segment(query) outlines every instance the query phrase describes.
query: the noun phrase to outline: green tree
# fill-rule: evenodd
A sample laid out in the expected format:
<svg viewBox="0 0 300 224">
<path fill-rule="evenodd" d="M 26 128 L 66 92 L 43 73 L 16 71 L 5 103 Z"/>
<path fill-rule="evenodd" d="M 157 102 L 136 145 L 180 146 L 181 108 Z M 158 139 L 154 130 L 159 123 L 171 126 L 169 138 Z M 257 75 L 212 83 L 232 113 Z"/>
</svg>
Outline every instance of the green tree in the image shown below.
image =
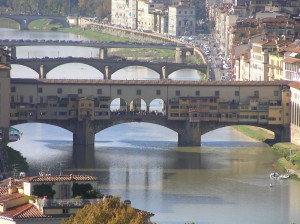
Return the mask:
<svg viewBox="0 0 300 224">
<path fill-rule="evenodd" d="M 86 199 L 95 198 L 99 196 L 100 197 L 104 196 L 102 194 L 98 195 L 98 194 L 95 189 L 93 189 L 92 185 L 88 183 L 89 184 L 80 184 L 74 183 L 72 189 L 73 193 L 73 197 L 77 197 L 80 196 L 82 198 Z"/>
<path fill-rule="evenodd" d="M 151 224 L 151 222 L 148 222 L 149 217 L 140 215 L 135 208 L 133 208 L 116 199 L 110 199 L 101 204 L 88 205 L 83 208 L 77 212 L 75 216 L 71 216 L 69 220 L 63 220 L 61 224 L 104 224 L 102 223 L 109 224 Z"/>
<path fill-rule="evenodd" d="M 47 198 L 52 199 L 55 193 L 55 192 L 52 188 L 50 184 L 42 184 L 40 185 L 35 185 L 33 188 L 33 195 L 40 197 L 48 196 L 47 197 Z"/>
</svg>

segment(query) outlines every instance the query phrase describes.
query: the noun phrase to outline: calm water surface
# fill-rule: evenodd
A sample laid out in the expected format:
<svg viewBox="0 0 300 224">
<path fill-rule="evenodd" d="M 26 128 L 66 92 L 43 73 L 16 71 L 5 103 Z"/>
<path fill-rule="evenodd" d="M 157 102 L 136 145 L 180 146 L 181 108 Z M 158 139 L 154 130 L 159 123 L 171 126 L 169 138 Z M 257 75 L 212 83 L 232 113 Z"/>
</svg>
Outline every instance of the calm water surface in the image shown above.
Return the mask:
<svg viewBox="0 0 300 224">
<path fill-rule="evenodd" d="M 124 200 L 130 198 L 134 207 L 150 211 L 156 215 L 151 219 L 159 224 L 182 224 L 186 222 L 194 222 L 198 224 L 225 223 L 243 223 L 247 224 L 260 223 L 281 224 L 300 223 L 300 183 L 291 180 L 287 181 L 273 181 L 268 178 L 275 157 L 267 145 L 252 140 L 228 127 L 216 130 L 202 135 L 202 147 L 177 147 L 177 133 L 160 126 L 144 123 L 128 123 L 109 128 L 97 134 L 95 148 L 72 148 L 72 134 L 65 130 L 54 126 L 42 124 L 25 124 L 14 126 L 24 132 L 21 140 L 10 144 L 10 146 L 20 151 L 27 160 L 30 166 L 29 175 L 36 175 L 41 170 L 54 174 L 82 173 L 94 175 L 100 178 L 99 188 L 103 194 L 120 194 Z M 0 29 L 0 38 L 6 39 L 13 35 L 15 39 L 79 39 L 80 37 L 66 33 L 32 32 L 26 31 L 22 32 L 8 29 Z M 151 71 L 138 68 L 130 68 L 123 71 L 119 78 L 123 78 L 124 73 L 128 78 L 151 79 L 156 77 Z M 16 77 L 27 77 L 36 75 L 30 70 L 24 75 L 24 70 L 13 67 L 12 74 Z M 177 78 L 196 79 L 197 75 L 189 71 L 179 73 Z M 90 69 L 79 64 L 76 72 L 83 74 L 89 73 Z M 27 57 L 28 51 L 17 48 L 17 53 Z M 78 49 L 69 49 L 64 54 L 73 56 Z M 63 77 L 64 73 L 56 71 L 52 76 Z M 28 55 L 37 54 L 38 49 L 32 48 Z M 58 53 L 56 48 L 51 50 L 55 58 Z M 79 54 L 91 55 L 90 50 L 82 49 L 87 52 Z M 46 50 L 42 50 L 41 55 L 51 53 Z M 101 79 L 101 74 L 92 72 L 91 76 L 96 73 Z M 272 188 L 268 187 L 270 183 L 274 184 Z"/>
</svg>

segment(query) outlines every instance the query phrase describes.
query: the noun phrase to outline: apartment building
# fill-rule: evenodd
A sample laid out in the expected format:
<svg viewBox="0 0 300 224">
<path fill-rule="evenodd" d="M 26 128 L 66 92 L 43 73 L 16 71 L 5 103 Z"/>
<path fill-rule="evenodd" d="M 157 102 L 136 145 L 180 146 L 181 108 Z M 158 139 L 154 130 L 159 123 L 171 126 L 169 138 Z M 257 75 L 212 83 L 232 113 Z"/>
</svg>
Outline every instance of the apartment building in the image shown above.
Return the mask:
<svg viewBox="0 0 300 224">
<path fill-rule="evenodd" d="M 127 1 L 121 0 L 112 0 L 111 3 L 111 23 L 117 25 L 132 28 L 130 29 L 135 29 L 137 28 L 138 14 L 138 0 L 125 0 Z"/>
<path fill-rule="evenodd" d="M 187 36 L 194 35 L 195 33 L 196 22 L 195 7 L 193 6 L 180 4 L 178 5 L 169 6 L 169 15 L 168 32 L 170 35 L 177 36 Z"/>
</svg>

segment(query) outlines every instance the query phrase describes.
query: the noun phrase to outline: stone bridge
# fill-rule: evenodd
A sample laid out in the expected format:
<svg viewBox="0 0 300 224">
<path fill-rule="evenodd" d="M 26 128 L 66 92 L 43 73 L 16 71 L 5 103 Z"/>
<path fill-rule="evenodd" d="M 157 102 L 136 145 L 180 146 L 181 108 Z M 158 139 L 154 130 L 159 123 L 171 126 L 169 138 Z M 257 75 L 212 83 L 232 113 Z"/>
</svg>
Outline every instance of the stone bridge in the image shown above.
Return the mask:
<svg viewBox="0 0 300 224">
<path fill-rule="evenodd" d="M 111 115 L 109 120 L 96 120 L 92 121 L 87 119 L 82 121 L 74 120 L 31 120 L 30 122 L 44 123 L 60 127 L 73 133 L 73 145 L 93 145 L 95 141 L 95 134 L 107 128 L 120 124 L 134 122 L 142 122 L 156 124 L 170 129 L 178 133 L 178 146 L 201 146 L 201 136 L 206 133 L 224 127 L 236 125 L 249 125 L 263 128 L 274 132 L 275 138 L 275 142 L 285 142 L 290 140 L 290 130 L 289 126 L 264 124 L 245 122 L 215 122 L 209 121 L 196 122 L 168 120 L 167 116 L 158 116 L 150 114 L 146 115 L 139 115 L 128 114 L 124 115 Z M 28 123 L 28 121 L 17 120 L 19 121 L 11 121 L 11 125 L 15 125 L 24 123 Z"/>
<path fill-rule="evenodd" d="M 41 19 L 51 19 L 58 22 L 62 24 L 63 27 L 68 27 L 69 25 L 69 23 L 66 16 L 55 16 L 47 15 L 49 16 L 31 15 L 14 15 L 4 14 L 0 14 L 0 18 L 7 18 L 16 21 L 18 24 L 19 22 L 19 30 L 26 30 L 28 29 L 28 25 L 33 21 Z"/>
<path fill-rule="evenodd" d="M 199 65 L 195 64 L 173 63 L 160 62 L 156 63 L 150 62 L 137 61 L 125 60 L 120 60 L 104 59 L 104 60 L 85 58 L 76 58 L 71 57 L 67 58 L 55 58 L 33 59 L 21 59 L 11 60 L 11 64 L 15 64 L 22 65 L 28 67 L 32 69 L 38 73 L 40 78 L 47 79 L 47 73 L 58 66 L 70 63 L 82 63 L 90 66 L 96 69 L 102 73 L 104 79 L 110 79 L 113 73 L 126 67 L 133 66 L 141 66 L 146 67 L 153 70 L 159 74 L 160 79 L 168 79 L 169 75 L 175 71 L 183 69 L 195 69 L 205 74 L 207 73 L 207 64 L 201 64 Z"/>
</svg>

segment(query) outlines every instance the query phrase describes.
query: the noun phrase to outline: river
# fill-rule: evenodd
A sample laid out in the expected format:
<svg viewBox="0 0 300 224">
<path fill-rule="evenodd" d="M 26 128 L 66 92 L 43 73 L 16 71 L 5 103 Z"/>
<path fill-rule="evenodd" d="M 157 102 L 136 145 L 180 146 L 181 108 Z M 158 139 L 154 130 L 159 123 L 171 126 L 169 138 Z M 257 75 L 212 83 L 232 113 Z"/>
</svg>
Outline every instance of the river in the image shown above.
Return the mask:
<svg viewBox="0 0 300 224">
<path fill-rule="evenodd" d="M 245 224 L 262 223 L 276 223 L 281 224 L 300 223 L 300 183 L 292 180 L 284 181 L 269 180 L 269 174 L 272 170 L 272 163 L 276 158 L 268 146 L 262 143 L 254 141 L 229 127 L 216 130 L 202 135 L 202 147 L 177 147 L 177 133 L 160 126 L 144 123 L 128 123 L 109 128 L 97 134 L 94 148 L 72 148 L 72 134 L 65 130 L 54 126 L 43 124 L 25 124 L 14 126 L 23 132 L 22 140 L 8 144 L 23 154 L 30 166 L 29 175 L 36 175 L 41 169 L 52 174 L 82 173 L 98 176 L 100 180 L 99 188 L 103 194 L 120 194 L 123 200 L 127 199 L 131 200 L 134 207 L 152 212 L 156 215 L 150 220 L 160 224 L 183 224 L 189 222 L 194 222 L 198 224 L 210 224 L 214 223 L 223 224 L 241 223 Z M 75 57 L 76 53 L 88 56 L 98 51 L 93 49 L 74 49 L 44 48 L 33 47 L 29 49 L 23 47 L 17 49 L 17 57 L 41 57 L 46 56 L 53 57 L 66 55 Z M 0 29 L 0 39 L 62 39 L 80 39 L 81 37 L 69 33 L 20 31 L 8 29 Z M 151 79 L 156 78 L 156 74 L 144 68 L 132 68 L 122 70 L 118 78 Z M 12 71 L 12 77 L 38 77 L 33 71 L 13 66 Z M 198 79 L 195 71 L 182 71 L 174 75 L 176 79 Z M 74 71 L 80 76 L 89 73 L 91 69 L 79 63 Z M 62 66 L 52 71 L 52 77 L 63 78 L 67 75 Z M 88 75 L 93 78 L 101 78 L 101 73 L 93 71 Z M 271 182 L 273 187 L 268 187 Z"/>
</svg>

